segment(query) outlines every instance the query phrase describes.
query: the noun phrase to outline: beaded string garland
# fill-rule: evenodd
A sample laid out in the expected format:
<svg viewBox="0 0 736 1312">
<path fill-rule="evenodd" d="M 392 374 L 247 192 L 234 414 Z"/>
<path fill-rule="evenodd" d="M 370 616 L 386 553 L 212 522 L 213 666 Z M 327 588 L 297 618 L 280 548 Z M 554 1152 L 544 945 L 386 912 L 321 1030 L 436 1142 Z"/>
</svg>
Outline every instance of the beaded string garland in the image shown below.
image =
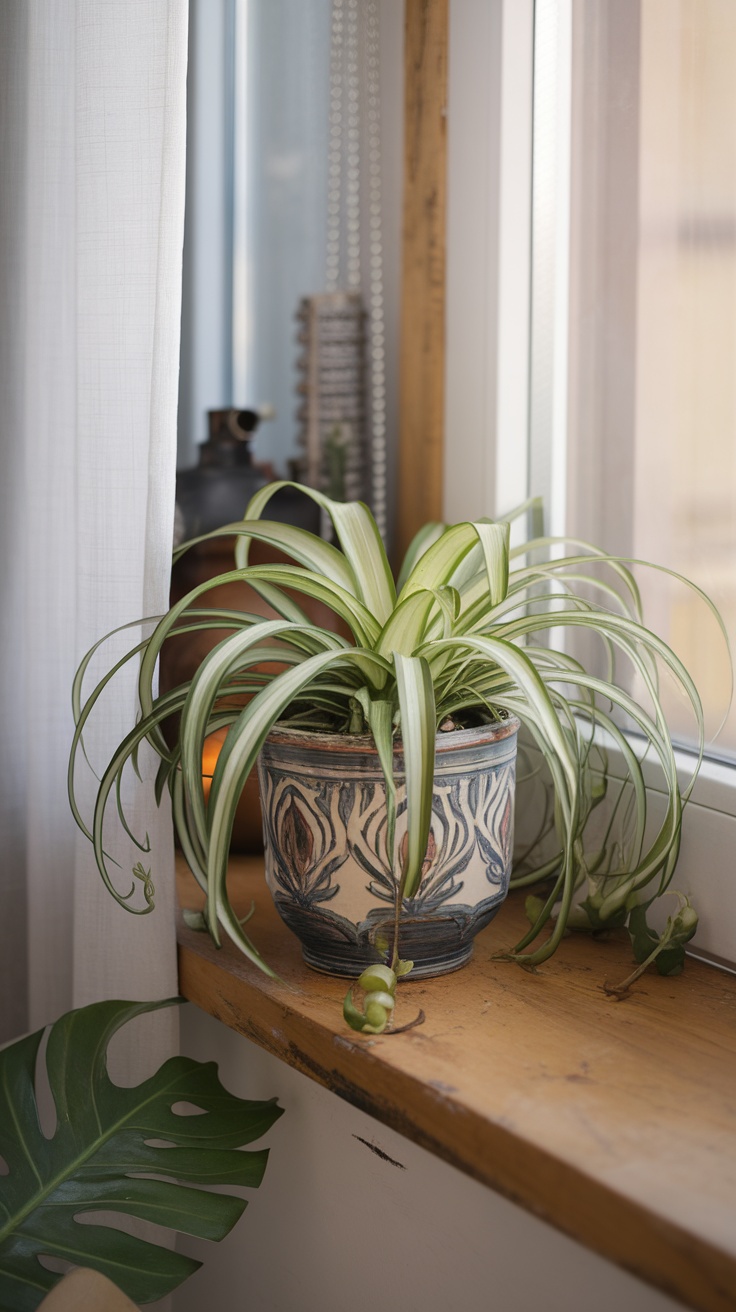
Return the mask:
<svg viewBox="0 0 736 1312">
<path fill-rule="evenodd" d="M 307 482 L 339 500 L 368 499 L 381 532 L 385 535 L 387 478 L 385 349 L 380 132 L 380 33 L 378 0 L 331 0 L 330 84 L 325 293 L 303 298 L 297 310 L 299 359 L 301 473 Z M 367 270 L 360 242 L 368 246 Z"/>
</svg>

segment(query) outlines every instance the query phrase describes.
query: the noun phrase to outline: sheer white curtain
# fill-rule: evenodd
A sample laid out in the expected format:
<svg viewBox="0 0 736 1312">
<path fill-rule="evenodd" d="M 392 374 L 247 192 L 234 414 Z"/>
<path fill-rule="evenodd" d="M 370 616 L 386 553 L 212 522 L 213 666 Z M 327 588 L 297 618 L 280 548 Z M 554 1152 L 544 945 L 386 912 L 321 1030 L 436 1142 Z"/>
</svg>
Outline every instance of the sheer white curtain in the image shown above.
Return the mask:
<svg viewBox="0 0 736 1312">
<path fill-rule="evenodd" d="M 177 0 L 0 0 L 0 545 L 2 549 L 0 649 L 0 867 L 3 893 L 0 911 L 0 1007 L 4 1036 L 46 1023 L 69 1007 L 107 996 L 160 997 L 176 991 L 173 921 L 173 848 L 169 816 L 156 811 L 148 790 L 132 779 L 125 802 L 133 830 L 150 836 L 157 909 L 148 916 L 131 916 L 110 898 L 96 873 L 90 845 L 75 829 L 66 798 L 66 764 L 72 729 L 69 691 L 76 663 L 97 638 L 117 625 L 162 611 L 167 601 L 174 501 L 179 331 L 184 203 L 187 4 Z M 135 714 L 131 678 L 101 705 L 86 742 L 90 758 L 99 772 Z M 135 859 L 111 829 L 108 845 L 120 858 L 119 887 L 127 892 Z M 81 784 L 87 806 L 94 790 L 92 776 Z"/>
</svg>

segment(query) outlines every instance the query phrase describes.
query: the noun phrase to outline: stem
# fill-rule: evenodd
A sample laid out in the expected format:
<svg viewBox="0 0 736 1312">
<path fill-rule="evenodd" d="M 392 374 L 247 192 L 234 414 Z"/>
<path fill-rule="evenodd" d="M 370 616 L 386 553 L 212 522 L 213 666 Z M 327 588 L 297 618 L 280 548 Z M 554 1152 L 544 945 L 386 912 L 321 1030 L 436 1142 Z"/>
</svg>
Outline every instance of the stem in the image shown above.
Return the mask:
<svg viewBox="0 0 736 1312">
<path fill-rule="evenodd" d="M 394 910 L 393 937 L 393 949 L 390 967 L 396 973 L 399 960 L 399 936 L 400 916 L 403 899 L 403 888 L 404 882 L 402 878 L 397 886 Z"/>
<path fill-rule="evenodd" d="M 424 1023 L 426 1019 L 424 1011 L 421 1008 L 418 1015 L 411 1021 L 399 1027 L 392 1029 L 386 1031 L 386 1034 L 395 1035 L 406 1032 Z"/>
<path fill-rule="evenodd" d="M 653 950 L 624 981 L 618 985 L 612 985 L 606 982 L 602 987 L 607 994 L 621 1000 L 625 997 L 630 987 L 646 970 L 655 960 L 660 953 L 668 944 L 672 936 L 673 922 L 669 921 L 665 931 Z"/>
</svg>

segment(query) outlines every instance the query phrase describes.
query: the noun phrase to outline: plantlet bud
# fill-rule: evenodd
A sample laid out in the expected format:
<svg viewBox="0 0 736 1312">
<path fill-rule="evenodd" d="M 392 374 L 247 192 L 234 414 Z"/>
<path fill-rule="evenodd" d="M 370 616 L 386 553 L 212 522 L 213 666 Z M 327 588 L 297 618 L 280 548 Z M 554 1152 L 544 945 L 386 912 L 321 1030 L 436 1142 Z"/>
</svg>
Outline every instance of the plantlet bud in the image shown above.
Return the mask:
<svg viewBox="0 0 736 1312">
<path fill-rule="evenodd" d="M 368 993 L 376 991 L 385 991 L 390 994 L 394 993 L 397 981 L 395 972 L 387 966 L 378 964 L 365 969 L 357 980 L 358 985 Z"/>
<path fill-rule="evenodd" d="M 677 936 L 681 941 L 686 942 L 694 935 L 698 925 L 698 915 L 694 908 L 689 904 L 684 906 L 675 918 L 673 926 L 673 937 Z"/>
<path fill-rule="evenodd" d="M 373 991 L 366 995 L 365 1001 L 366 1015 L 369 1007 L 373 1004 L 379 1005 L 389 1011 L 393 1009 L 395 1005 L 395 1001 L 392 995 L 384 991 Z"/>
<path fill-rule="evenodd" d="M 528 895 L 525 900 L 525 914 L 530 923 L 534 925 L 541 916 L 544 909 L 545 904 L 543 899 L 534 895 Z"/>
<path fill-rule="evenodd" d="M 379 1033 L 385 1028 L 388 1018 L 388 1011 L 379 1002 L 373 1002 L 365 1006 L 365 1019 L 372 1032 Z"/>
</svg>

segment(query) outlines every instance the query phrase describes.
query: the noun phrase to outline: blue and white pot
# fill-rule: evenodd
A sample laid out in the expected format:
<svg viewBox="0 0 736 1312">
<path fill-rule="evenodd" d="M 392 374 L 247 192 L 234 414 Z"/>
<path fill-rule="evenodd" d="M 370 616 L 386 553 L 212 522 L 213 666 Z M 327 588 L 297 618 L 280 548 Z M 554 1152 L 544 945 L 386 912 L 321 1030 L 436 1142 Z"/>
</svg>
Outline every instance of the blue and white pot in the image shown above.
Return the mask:
<svg viewBox="0 0 736 1312">
<path fill-rule="evenodd" d="M 391 870 L 385 854 L 385 788 L 375 746 L 370 737 L 310 733 L 276 728 L 265 743 L 258 764 L 263 811 L 266 879 L 281 917 L 301 941 L 304 959 L 311 967 L 335 975 L 358 976 L 367 965 L 386 958 L 387 946 L 392 943 L 396 879 L 406 844 L 406 807 L 401 746 L 394 751 L 394 769 L 398 790 L 395 862 Z M 451 972 L 469 961 L 474 936 L 490 922 L 507 894 L 512 858 L 516 746 L 519 721 L 511 717 L 498 724 L 437 735 L 432 824 L 421 883 L 414 897 L 404 902 L 400 928 L 400 956 L 415 962 L 412 978 Z"/>
</svg>

